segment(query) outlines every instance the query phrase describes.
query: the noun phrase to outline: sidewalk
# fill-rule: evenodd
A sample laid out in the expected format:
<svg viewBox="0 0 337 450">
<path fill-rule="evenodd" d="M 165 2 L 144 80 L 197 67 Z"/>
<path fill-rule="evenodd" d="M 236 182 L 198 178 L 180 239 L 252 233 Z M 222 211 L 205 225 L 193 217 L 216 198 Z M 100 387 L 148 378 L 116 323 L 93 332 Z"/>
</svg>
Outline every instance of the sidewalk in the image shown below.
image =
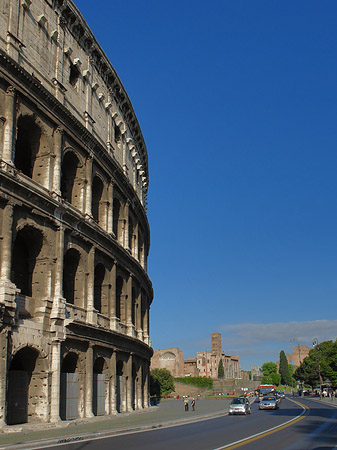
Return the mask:
<svg viewBox="0 0 337 450">
<path fill-rule="evenodd" d="M 40 446 L 46 446 L 58 443 L 62 441 L 66 442 L 70 442 L 96 436 L 110 435 L 138 430 L 150 429 L 165 426 L 192 422 L 209 418 L 218 417 L 228 413 L 228 410 L 231 399 L 209 399 L 197 400 L 194 413 L 191 409 L 186 413 L 184 409 L 184 404 L 182 399 L 176 400 L 162 400 L 159 405 L 148 409 L 131 413 L 125 413 L 110 417 L 95 417 L 91 419 L 79 419 L 72 421 L 64 421 L 57 424 L 26 424 L 11 426 L 7 426 L 1 429 L 0 438 L 0 449 L 4 448 L 19 449 L 37 448 Z"/>
</svg>

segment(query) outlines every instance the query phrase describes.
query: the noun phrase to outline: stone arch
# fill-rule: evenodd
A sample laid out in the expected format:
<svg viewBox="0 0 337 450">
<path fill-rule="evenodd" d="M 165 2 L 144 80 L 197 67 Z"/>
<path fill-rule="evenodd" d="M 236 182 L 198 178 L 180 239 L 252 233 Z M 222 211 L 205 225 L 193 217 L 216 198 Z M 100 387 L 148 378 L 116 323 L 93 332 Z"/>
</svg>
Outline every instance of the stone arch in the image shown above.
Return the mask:
<svg viewBox="0 0 337 450">
<path fill-rule="evenodd" d="M 116 316 L 122 324 L 126 324 L 126 301 L 127 297 L 126 290 L 126 283 L 124 279 L 121 275 L 118 275 L 116 279 Z"/>
<path fill-rule="evenodd" d="M 120 359 L 116 361 L 116 391 L 115 389 L 116 395 L 116 411 L 120 413 L 121 411 L 122 413 L 123 405 L 123 399 L 124 385 L 123 381 L 124 371 L 124 362 Z"/>
<path fill-rule="evenodd" d="M 100 176 L 96 174 L 93 178 L 92 189 L 92 203 L 91 207 L 92 211 L 92 215 L 94 219 L 99 225 L 99 226 L 103 227 L 105 220 L 105 208 L 103 190 L 104 192 L 104 185 L 103 181 Z"/>
<path fill-rule="evenodd" d="M 133 283 L 132 288 L 131 308 L 131 320 L 132 324 L 136 327 L 137 323 L 137 312 L 138 306 L 137 304 L 138 290 L 137 286 Z"/>
<path fill-rule="evenodd" d="M 103 283 L 105 278 L 106 270 L 103 263 L 99 263 L 95 265 L 94 276 L 94 307 L 98 312 L 103 313 L 107 313 L 106 303 L 107 303 L 105 298 L 104 300 Z M 105 306 L 103 309 L 103 305 Z"/>
<path fill-rule="evenodd" d="M 72 246 L 66 251 L 64 256 L 63 271 L 63 295 L 67 302 L 76 305 L 74 306 L 84 307 L 83 295 L 84 287 L 84 277 L 82 267 L 83 263 L 80 251 Z"/>
<path fill-rule="evenodd" d="M 9 367 L 8 376 L 7 399 L 7 424 L 15 424 L 33 421 L 46 421 L 48 412 L 48 372 L 47 359 L 35 348 L 31 346 L 26 346 L 19 349 L 13 356 Z"/>
<path fill-rule="evenodd" d="M 128 224 L 128 248 L 130 249 L 132 256 L 134 253 L 134 232 L 135 226 L 133 218 L 129 213 Z"/>
<path fill-rule="evenodd" d="M 108 397 L 108 389 L 109 387 L 107 373 L 108 369 L 107 364 L 104 358 L 100 356 L 96 358 L 93 367 L 93 414 L 96 416 L 100 415 L 104 415 L 106 410 L 106 400 Z"/>
<path fill-rule="evenodd" d="M 142 228 L 140 224 L 138 227 L 138 259 L 140 264 L 144 267 L 144 233 Z"/>
<path fill-rule="evenodd" d="M 21 294 L 31 297 L 35 296 L 39 297 L 43 296 L 45 287 L 45 277 L 37 271 L 37 260 L 42 248 L 44 239 L 42 232 L 36 228 L 30 225 L 26 225 L 17 231 L 13 245 L 12 256 L 12 282 L 21 290 Z"/>
<path fill-rule="evenodd" d="M 49 181 L 48 177 L 50 161 L 50 153 L 52 146 L 51 140 L 43 123 L 37 115 L 33 114 L 23 114 L 18 118 L 17 125 L 17 136 L 15 146 L 14 166 L 25 175 L 37 182 L 48 188 L 49 186 Z"/>
<path fill-rule="evenodd" d="M 115 197 L 113 200 L 113 232 L 117 240 L 119 241 L 121 236 L 120 218 L 121 212 L 121 202 Z"/>
<path fill-rule="evenodd" d="M 36 123 L 34 115 L 23 115 L 18 118 L 17 125 L 17 136 L 15 146 L 15 154 L 14 163 L 17 169 L 21 171 L 25 175 L 33 179 L 33 170 L 36 158 L 39 151 L 41 135 L 41 128 Z"/>
<path fill-rule="evenodd" d="M 61 171 L 61 196 L 67 201 L 80 210 L 82 207 L 82 195 L 83 183 L 81 179 L 81 173 L 83 165 L 77 153 L 71 149 L 68 149 L 64 154 L 62 162 Z"/>
<path fill-rule="evenodd" d="M 137 376 L 138 370 L 137 366 L 135 362 L 132 363 L 131 380 L 131 406 L 134 411 L 136 409 L 137 395 Z"/>
<path fill-rule="evenodd" d="M 79 381 L 78 372 L 79 358 L 77 353 L 73 351 L 70 351 L 63 356 L 61 367 L 60 403 L 60 416 L 62 420 L 70 420 L 78 417 L 79 393 Z"/>
</svg>

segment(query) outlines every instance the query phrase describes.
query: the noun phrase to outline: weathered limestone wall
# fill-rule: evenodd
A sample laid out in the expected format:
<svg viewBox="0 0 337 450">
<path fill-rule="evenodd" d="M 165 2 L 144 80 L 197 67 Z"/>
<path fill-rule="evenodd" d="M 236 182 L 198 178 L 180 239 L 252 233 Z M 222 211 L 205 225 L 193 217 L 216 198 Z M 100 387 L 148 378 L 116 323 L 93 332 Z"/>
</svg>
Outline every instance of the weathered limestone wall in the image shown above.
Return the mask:
<svg viewBox="0 0 337 450">
<path fill-rule="evenodd" d="M 6 0 L 0 4 L 0 322 L 0 425 L 38 421 L 43 422 L 136 410 L 149 406 L 149 363 L 152 353 L 149 336 L 149 311 L 153 296 L 153 288 L 147 274 L 147 259 L 150 242 L 149 226 L 146 214 L 146 202 L 148 175 L 146 146 L 130 101 L 117 75 L 74 4 L 69 0 Z"/>
</svg>

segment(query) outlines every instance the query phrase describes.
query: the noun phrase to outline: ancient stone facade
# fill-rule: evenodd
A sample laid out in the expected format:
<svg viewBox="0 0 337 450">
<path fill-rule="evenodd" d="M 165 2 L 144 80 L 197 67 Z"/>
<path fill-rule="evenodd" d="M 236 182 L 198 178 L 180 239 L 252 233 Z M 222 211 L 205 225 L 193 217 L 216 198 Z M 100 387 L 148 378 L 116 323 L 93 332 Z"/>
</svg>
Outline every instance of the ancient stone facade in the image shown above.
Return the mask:
<svg viewBox="0 0 337 450">
<path fill-rule="evenodd" d="M 238 355 L 228 355 L 224 353 L 221 349 L 222 346 L 221 341 L 221 333 L 211 333 L 211 351 L 197 352 L 197 367 L 199 371 L 199 375 L 205 377 L 218 378 L 218 369 L 220 360 L 222 360 L 224 369 L 224 379 L 239 379 L 242 377 L 239 359 Z"/>
<path fill-rule="evenodd" d="M 195 357 L 191 357 L 186 360 L 184 360 L 184 376 L 198 377 L 199 375 L 199 370 L 197 367 L 197 358 Z"/>
<path fill-rule="evenodd" d="M 303 345 L 298 345 L 296 346 L 295 346 L 293 351 L 291 354 L 287 354 L 286 356 L 289 364 L 292 364 L 298 367 L 300 366 L 304 359 L 308 356 L 311 349 L 307 346 Z M 279 360 L 278 362 L 278 367 L 279 365 Z"/>
<path fill-rule="evenodd" d="M 161 369 L 165 368 L 165 369 L 169 370 L 174 377 L 180 377 L 184 376 L 184 367 L 183 352 L 178 348 L 170 348 L 164 349 L 154 350 L 153 356 L 151 360 L 151 370 L 156 368 Z"/>
<path fill-rule="evenodd" d="M 149 364 L 152 353 L 149 337 L 149 311 L 153 296 L 152 285 L 147 274 L 147 257 L 150 243 L 149 226 L 146 214 L 148 175 L 147 149 L 131 103 L 115 71 L 72 0 L 3 0 L 0 7 L 0 316 L 0 425 L 37 421 L 43 422 L 111 414 L 149 407 Z"/>
</svg>

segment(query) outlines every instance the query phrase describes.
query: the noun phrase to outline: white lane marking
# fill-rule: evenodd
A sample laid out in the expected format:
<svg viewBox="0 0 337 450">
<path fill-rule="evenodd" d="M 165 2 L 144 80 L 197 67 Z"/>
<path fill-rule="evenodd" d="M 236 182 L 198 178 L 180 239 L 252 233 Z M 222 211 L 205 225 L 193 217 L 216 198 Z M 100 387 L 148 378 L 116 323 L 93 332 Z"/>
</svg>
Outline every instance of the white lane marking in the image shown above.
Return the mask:
<svg viewBox="0 0 337 450">
<path fill-rule="evenodd" d="M 242 439 L 223 446 L 216 448 L 212 450 L 222 450 L 234 445 L 245 442 L 246 441 L 262 435 L 271 431 L 276 430 L 281 427 L 286 425 L 296 420 L 302 416 L 303 416 L 307 409 L 300 404 L 296 402 L 298 405 L 302 407 L 303 411 L 297 416 L 283 423 L 271 428 L 258 433 Z"/>
</svg>

